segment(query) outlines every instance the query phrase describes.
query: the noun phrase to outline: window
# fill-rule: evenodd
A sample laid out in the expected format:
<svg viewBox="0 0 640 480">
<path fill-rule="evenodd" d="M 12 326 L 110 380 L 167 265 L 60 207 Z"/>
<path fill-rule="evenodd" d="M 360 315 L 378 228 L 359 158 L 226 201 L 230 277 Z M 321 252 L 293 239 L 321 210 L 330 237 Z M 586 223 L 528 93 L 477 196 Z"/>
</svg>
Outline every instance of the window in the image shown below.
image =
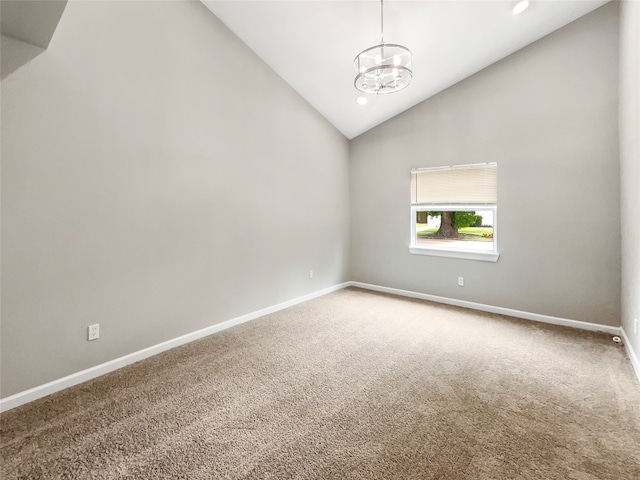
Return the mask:
<svg viewBox="0 0 640 480">
<path fill-rule="evenodd" d="M 411 236 L 410 253 L 490 261 L 498 261 L 497 242 L 497 163 L 484 163 L 470 165 L 415 169 L 411 170 Z"/>
</svg>

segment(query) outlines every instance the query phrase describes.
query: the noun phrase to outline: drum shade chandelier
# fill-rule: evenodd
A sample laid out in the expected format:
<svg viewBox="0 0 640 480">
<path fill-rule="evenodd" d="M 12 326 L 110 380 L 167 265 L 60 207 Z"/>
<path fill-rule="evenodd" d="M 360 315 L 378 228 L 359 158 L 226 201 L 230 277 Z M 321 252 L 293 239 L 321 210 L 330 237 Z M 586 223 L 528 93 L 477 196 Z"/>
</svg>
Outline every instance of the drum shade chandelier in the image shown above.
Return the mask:
<svg viewBox="0 0 640 480">
<path fill-rule="evenodd" d="M 366 49 L 356 56 L 353 66 L 356 71 L 356 75 L 354 83 L 356 89 L 367 94 L 380 95 L 396 92 L 408 86 L 412 79 L 412 52 L 403 45 L 384 43 L 384 21 L 383 0 L 381 0 L 381 40 L 379 44 Z"/>
</svg>

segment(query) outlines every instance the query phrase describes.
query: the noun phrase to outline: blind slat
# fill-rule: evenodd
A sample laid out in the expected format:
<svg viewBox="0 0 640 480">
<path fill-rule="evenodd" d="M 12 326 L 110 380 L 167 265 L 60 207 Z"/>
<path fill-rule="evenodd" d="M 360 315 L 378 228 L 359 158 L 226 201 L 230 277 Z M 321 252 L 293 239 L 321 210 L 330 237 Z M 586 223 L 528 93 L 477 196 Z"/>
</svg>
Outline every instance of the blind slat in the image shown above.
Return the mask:
<svg viewBox="0 0 640 480">
<path fill-rule="evenodd" d="M 413 205 L 428 204 L 497 204 L 497 163 L 492 163 L 457 167 L 411 170 L 411 192 Z"/>
</svg>

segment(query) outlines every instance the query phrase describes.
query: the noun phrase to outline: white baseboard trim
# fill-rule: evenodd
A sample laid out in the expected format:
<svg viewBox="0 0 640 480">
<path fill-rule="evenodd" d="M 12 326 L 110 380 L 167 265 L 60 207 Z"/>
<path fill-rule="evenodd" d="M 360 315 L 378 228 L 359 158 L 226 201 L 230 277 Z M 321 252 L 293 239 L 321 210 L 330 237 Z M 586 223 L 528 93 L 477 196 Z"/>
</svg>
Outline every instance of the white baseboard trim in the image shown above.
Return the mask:
<svg viewBox="0 0 640 480">
<path fill-rule="evenodd" d="M 258 318 L 347 287 L 350 282 L 346 282 L 311 293 L 273 306 L 262 309 L 204 328 L 161 343 L 106 362 L 101 364 L 7 397 L 0 400 L 0 412 L 4 412 L 33 401 L 116 370 L 158 354 L 167 350 L 186 344 L 215 333 Z"/>
<path fill-rule="evenodd" d="M 375 291 L 424 300 L 493 313 L 505 315 L 539 322 L 570 327 L 585 330 L 609 333 L 613 335 L 621 335 L 621 328 L 575 320 L 567 319 L 511 309 L 461 300 L 404 290 L 352 281 L 347 283 L 352 286 Z"/>
<path fill-rule="evenodd" d="M 0 400 L 0 412 L 4 412 L 78 384 L 103 375 L 171 349 L 194 341 L 232 327 L 350 286 L 386 293 L 494 313 L 546 323 L 571 327 L 591 331 L 599 331 L 615 335 L 621 335 L 633 367 L 640 382 L 640 362 L 625 333 L 622 328 L 567 319 L 505 308 L 450 298 L 353 281 L 348 281 L 319 291 L 237 317 L 190 333 L 106 362 L 101 364 L 4 398 Z"/>
<path fill-rule="evenodd" d="M 621 334 L 624 344 L 626 350 L 628 355 L 639 382 L 640 382 L 640 361 L 638 356 L 634 350 L 624 329 L 625 328 L 621 328 Z"/>
</svg>

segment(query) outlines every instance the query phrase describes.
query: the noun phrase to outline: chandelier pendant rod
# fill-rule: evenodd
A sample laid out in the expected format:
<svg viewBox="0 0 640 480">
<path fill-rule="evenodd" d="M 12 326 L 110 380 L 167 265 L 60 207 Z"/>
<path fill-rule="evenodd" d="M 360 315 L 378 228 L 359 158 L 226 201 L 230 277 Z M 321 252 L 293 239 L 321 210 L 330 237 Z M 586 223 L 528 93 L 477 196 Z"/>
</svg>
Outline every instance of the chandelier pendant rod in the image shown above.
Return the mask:
<svg viewBox="0 0 640 480">
<path fill-rule="evenodd" d="M 384 20 L 383 1 L 385 0 L 381 0 L 381 44 L 384 44 Z"/>
</svg>

